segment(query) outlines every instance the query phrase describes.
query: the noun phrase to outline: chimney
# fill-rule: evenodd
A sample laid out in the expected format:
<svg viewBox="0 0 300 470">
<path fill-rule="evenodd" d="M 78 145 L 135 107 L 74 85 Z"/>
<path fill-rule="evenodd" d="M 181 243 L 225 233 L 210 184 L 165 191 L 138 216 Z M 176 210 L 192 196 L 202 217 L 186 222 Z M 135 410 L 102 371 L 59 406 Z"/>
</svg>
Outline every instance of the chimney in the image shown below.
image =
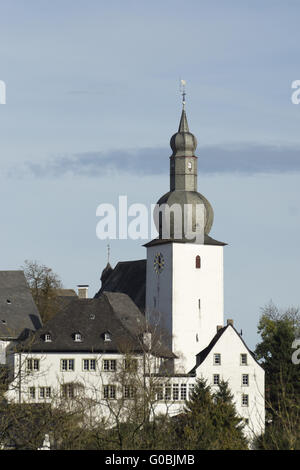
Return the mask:
<svg viewBox="0 0 300 470">
<path fill-rule="evenodd" d="M 229 325 L 233 326 L 234 324 L 234 323 L 233 319 L 227 319 L 227 325 Z"/>
<path fill-rule="evenodd" d="M 88 297 L 88 291 L 89 285 L 78 285 L 78 295 L 79 299 L 87 299 Z"/>
<path fill-rule="evenodd" d="M 217 332 L 221 329 L 224 327 L 221 325 L 217 325 Z"/>
</svg>

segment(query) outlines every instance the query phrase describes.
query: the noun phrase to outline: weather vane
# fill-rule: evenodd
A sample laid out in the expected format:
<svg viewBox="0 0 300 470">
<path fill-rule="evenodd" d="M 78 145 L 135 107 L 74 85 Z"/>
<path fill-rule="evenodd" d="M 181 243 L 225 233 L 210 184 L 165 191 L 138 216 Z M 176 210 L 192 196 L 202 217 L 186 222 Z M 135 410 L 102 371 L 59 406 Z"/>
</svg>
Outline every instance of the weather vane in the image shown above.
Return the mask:
<svg viewBox="0 0 300 470">
<path fill-rule="evenodd" d="M 180 81 L 180 91 L 182 96 L 182 100 L 183 110 L 185 106 L 185 104 L 186 90 L 185 92 L 186 81 L 182 79 Z"/>
</svg>

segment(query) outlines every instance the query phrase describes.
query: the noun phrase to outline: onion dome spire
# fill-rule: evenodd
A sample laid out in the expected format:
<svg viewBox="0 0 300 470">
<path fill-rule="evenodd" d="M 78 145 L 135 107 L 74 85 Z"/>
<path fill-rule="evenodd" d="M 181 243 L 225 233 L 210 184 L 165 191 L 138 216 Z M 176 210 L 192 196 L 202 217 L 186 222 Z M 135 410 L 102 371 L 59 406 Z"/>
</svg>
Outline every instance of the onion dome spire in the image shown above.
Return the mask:
<svg viewBox="0 0 300 470">
<path fill-rule="evenodd" d="M 214 219 L 214 214 L 212 206 L 209 202 L 202 194 L 197 191 L 197 159 L 195 152 L 197 145 L 196 137 L 190 133 L 185 109 L 185 88 L 183 88 L 182 97 L 183 95 L 182 109 L 178 131 L 171 138 L 170 143 L 173 153 L 170 157 L 170 191 L 163 195 L 158 201 L 154 211 L 154 220 L 159 237 L 144 246 L 150 246 L 157 244 L 162 240 L 187 243 L 202 243 L 210 245 L 224 245 L 224 243 L 213 239 L 209 235 Z M 186 219 L 188 220 L 192 233 L 198 235 L 191 239 L 186 232 Z M 199 206 L 205 210 L 199 211 L 205 216 L 199 218 L 197 214 Z M 181 211 L 175 211 L 178 206 Z"/>
<path fill-rule="evenodd" d="M 180 133 L 189 133 L 189 128 L 186 113 L 184 108 L 183 108 L 180 120 L 178 131 Z"/>
<path fill-rule="evenodd" d="M 202 230 L 206 236 L 209 233 L 213 222 L 213 210 L 208 200 L 201 194 L 197 190 L 197 158 L 195 154 L 197 143 L 196 137 L 190 132 L 185 107 L 185 87 L 183 87 L 182 95 L 183 97 L 181 115 L 178 130 L 170 139 L 170 145 L 173 152 L 170 158 L 170 191 L 160 198 L 157 204 L 159 207 L 165 204 L 171 207 L 175 204 L 180 205 L 182 209 L 181 232 L 184 233 L 184 211 L 187 206 L 191 209 L 192 213 L 191 221 L 193 233 Z M 200 205 L 204 207 L 205 215 L 201 227 L 196 219 L 196 207 Z M 174 238 L 175 234 L 175 229 L 174 222 L 170 222 L 170 239 Z M 162 217 L 158 227 L 159 236 L 162 237 L 163 218 Z"/>
<path fill-rule="evenodd" d="M 194 157 L 197 145 L 197 140 L 195 136 L 191 133 L 190 133 L 186 114 L 185 107 L 185 98 L 186 94 L 185 89 L 185 81 L 181 79 L 182 89 L 182 111 L 179 125 L 178 132 L 171 137 L 170 141 L 170 145 L 173 152 L 172 157 Z"/>
</svg>

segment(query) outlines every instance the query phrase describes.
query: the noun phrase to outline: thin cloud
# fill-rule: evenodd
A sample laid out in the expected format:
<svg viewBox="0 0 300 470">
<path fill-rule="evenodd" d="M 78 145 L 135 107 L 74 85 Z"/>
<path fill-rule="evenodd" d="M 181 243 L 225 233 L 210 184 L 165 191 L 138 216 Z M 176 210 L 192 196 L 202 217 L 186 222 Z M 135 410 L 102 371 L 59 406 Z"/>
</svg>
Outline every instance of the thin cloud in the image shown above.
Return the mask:
<svg viewBox="0 0 300 470">
<path fill-rule="evenodd" d="M 170 151 L 166 148 L 145 148 L 125 151 L 118 150 L 107 152 L 90 152 L 80 153 L 68 156 L 58 156 L 43 163 L 29 162 L 25 163 L 25 171 L 39 177 L 46 176 L 62 176 L 66 174 L 91 176 L 101 176 L 116 172 L 120 172 L 141 175 L 155 175 L 168 172 Z M 198 172 L 204 174 L 215 174 L 234 173 L 247 174 L 300 172 L 300 147 L 276 146 L 244 144 L 229 146 L 209 146 L 200 148 L 197 153 L 198 159 Z"/>
</svg>

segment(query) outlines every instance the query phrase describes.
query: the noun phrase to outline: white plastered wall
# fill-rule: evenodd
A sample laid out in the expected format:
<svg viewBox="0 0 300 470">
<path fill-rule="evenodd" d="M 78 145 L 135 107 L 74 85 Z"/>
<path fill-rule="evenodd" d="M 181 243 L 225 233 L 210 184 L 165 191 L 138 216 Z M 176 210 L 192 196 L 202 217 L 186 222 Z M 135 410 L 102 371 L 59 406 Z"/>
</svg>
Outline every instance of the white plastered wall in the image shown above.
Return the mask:
<svg viewBox="0 0 300 470">
<path fill-rule="evenodd" d="M 217 386 L 213 386 L 213 378 L 214 374 L 218 374 L 221 380 L 228 381 L 229 386 L 233 394 L 237 412 L 242 417 L 249 422 L 245 430 L 249 438 L 260 434 L 264 429 L 265 418 L 264 387 L 264 371 L 261 366 L 257 363 L 235 330 L 230 325 L 224 332 L 205 359 L 196 370 L 196 376 L 205 378 L 214 391 Z M 221 365 L 214 365 L 214 354 L 221 354 Z M 247 373 L 249 380 L 249 385 L 242 385 L 242 375 Z M 241 365 L 241 354 L 247 354 L 247 365 Z M 248 395 L 248 406 L 242 406 L 242 395 Z"/>
<path fill-rule="evenodd" d="M 215 333 L 217 325 L 223 325 L 224 309 L 223 253 L 223 246 L 200 245 L 184 243 L 171 243 L 149 247 L 147 253 L 146 311 L 151 324 L 157 323 L 160 329 L 167 332 L 168 345 L 179 358 L 176 362 L 176 371 L 181 372 L 187 372 L 192 369 L 195 364 L 195 355 L 208 345 Z M 161 253 L 165 259 L 164 268 L 160 274 L 156 273 L 153 266 L 154 258 L 157 253 Z M 201 268 L 196 270 L 195 263 L 197 254 L 201 259 Z"/>
</svg>

